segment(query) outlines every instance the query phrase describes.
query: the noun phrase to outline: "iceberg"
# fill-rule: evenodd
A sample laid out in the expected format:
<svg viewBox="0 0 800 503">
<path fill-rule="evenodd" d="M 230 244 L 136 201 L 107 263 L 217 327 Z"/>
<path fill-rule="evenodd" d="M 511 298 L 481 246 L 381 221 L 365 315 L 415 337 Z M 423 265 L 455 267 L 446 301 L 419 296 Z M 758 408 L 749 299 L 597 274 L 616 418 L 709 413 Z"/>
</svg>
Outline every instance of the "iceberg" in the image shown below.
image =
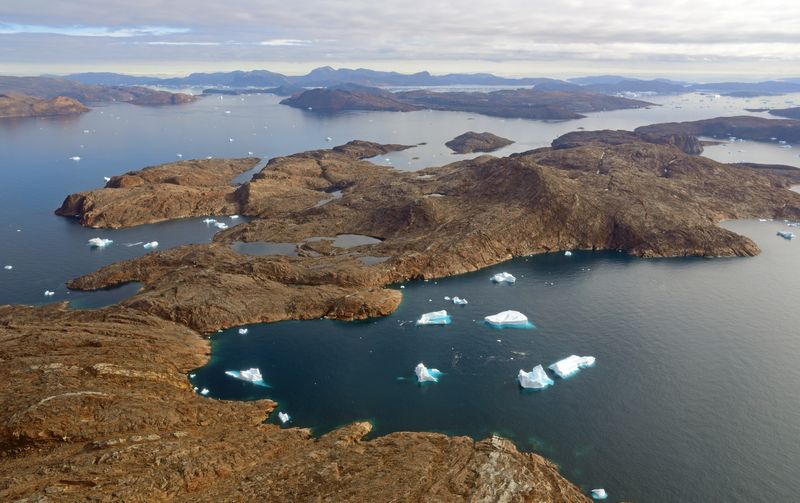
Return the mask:
<svg viewBox="0 0 800 503">
<path fill-rule="evenodd" d="M 259 386 L 268 387 L 268 386 L 264 381 L 259 369 L 257 368 L 250 368 L 250 369 L 238 371 L 234 370 L 225 371 L 225 374 L 234 378 L 252 383 Z"/>
<path fill-rule="evenodd" d="M 451 297 L 447 296 L 446 297 L 445 295 L 444 300 L 449 301 L 451 300 Z"/>
<path fill-rule="evenodd" d="M 464 305 L 468 304 L 468 301 L 459 297 L 455 296 L 457 297 L 453 297 L 452 302 L 457 305 Z"/>
<path fill-rule="evenodd" d="M 239 217 L 239 215 L 231 215 L 230 218 L 233 219 L 238 219 Z"/>
<path fill-rule="evenodd" d="M 555 383 L 554 381 L 548 377 L 545 371 L 541 365 L 537 365 L 529 372 L 525 372 L 524 370 L 520 369 L 518 376 L 519 383 L 522 388 L 531 389 L 543 389 Z"/>
<path fill-rule="evenodd" d="M 5 265 L 4 268 L 6 270 L 12 270 L 13 268 L 13 266 L 11 265 Z"/>
<path fill-rule="evenodd" d="M 151 242 L 146 243 L 142 246 L 146 249 L 151 249 L 155 248 L 159 246 L 159 244 L 157 241 L 153 241 Z"/>
<path fill-rule="evenodd" d="M 439 377 L 443 374 L 439 370 L 434 368 L 428 369 L 423 363 L 419 363 L 415 368 L 414 372 L 417 377 L 418 383 L 431 382 L 438 382 Z"/>
<path fill-rule="evenodd" d="M 202 388 L 202 390 L 200 392 L 201 395 L 205 396 L 209 394 L 210 390 L 207 388 Z"/>
<path fill-rule="evenodd" d="M 105 176 L 103 178 L 105 182 L 109 182 L 111 179 L 111 177 Z"/>
<path fill-rule="evenodd" d="M 448 314 L 446 310 L 442 310 L 423 314 L 416 322 L 417 325 L 446 325 L 452 322 L 450 315 Z"/>
<path fill-rule="evenodd" d="M 202 222 L 206 224 L 216 224 L 217 222 L 217 220 L 212 218 L 204 218 Z"/>
<path fill-rule="evenodd" d="M 608 496 L 607 492 L 602 488 L 597 488 L 599 489 L 592 489 L 591 491 L 591 495 L 593 499 L 598 500 L 605 500 Z"/>
<path fill-rule="evenodd" d="M 96 237 L 89 240 L 88 241 L 89 246 L 93 248 L 103 248 L 113 243 L 114 240 Z"/>
<path fill-rule="evenodd" d="M 249 329 L 247 328 L 241 328 L 237 330 L 240 335 L 245 335 L 248 333 Z"/>
<path fill-rule="evenodd" d="M 592 356 L 584 356 L 570 355 L 570 356 L 551 365 L 548 368 L 557 374 L 559 377 L 564 378 L 568 377 L 576 373 L 580 369 L 592 366 L 595 364 L 595 358 Z"/>
<path fill-rule="evenodd" d="M 44 295 L 48 297 L 53 296 L 54 296 L 55 292 L 53 291 L 45 290 Z"/>
<path fill-rule="evenodd" d="M 213 225 L 219 229 L 223 230 L 228 229 L 228 225 L 226 223 L 222 222 L 214 222 L 214 224 Z"/>
<path fill-rule="evenodd" d="M 496 274 L 491 277 L 491 281 L 497 283 L 506 283 L 511 284 L 515 283 L 516 279 L 514 276 L 506 272 Z"/>
<path fill-rule="evenodd" d="M 778 230 L 777 235 L 783 237 L 784 239 L 791 240 L 795 238 L 797 236 L 793 233 L 788 231 L 779 231 Z"/>
<path fill-rule="evenodd" d="M 508 310 L 492 315 L 486 316 L 484 319 L 486 323 L 496 328 L 534 328 L 533 324 L 529 322 L 528 318 L 523 314 L 517 311 L 512 310 Z"/>
<path fill-rule="evenodd" d="M 81 160 L 81 157 L 79 156 L 73 156 L 69 158 L 69 159 L 76 162 Z"/>
<path fill-rule="evenodd" d="M 281 411 L 281 412 L 278 413 L 278 416 L 282 424 L 283 423 L 284 424 L 290 420 L 290 415 L 287 413 Z"/>
<path fill-rule="evenodd" d="M 566 257 L 572 256 L 572 252 L 570 251 L 565 251 L 564 254 L 564 256 L 568 256 Z"/>
</svg>

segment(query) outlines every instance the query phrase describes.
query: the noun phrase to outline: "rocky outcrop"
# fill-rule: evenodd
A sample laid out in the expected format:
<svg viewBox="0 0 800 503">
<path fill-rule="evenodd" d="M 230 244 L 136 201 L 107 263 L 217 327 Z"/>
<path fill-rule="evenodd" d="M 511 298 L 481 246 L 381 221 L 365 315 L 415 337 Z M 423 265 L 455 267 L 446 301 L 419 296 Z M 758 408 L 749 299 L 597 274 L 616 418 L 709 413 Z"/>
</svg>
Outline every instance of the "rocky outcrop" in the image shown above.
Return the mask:
<svg viewBox="0 0 800 503">
<path fill-rule="evenodd" d="M 601 130 L 597 131 L 577 131 L 568 133 L 554 140 L 551 145 L 556 149 L 571 148 L 592 143 L 601 143 L 609 145 L 619 145 L 644 141 L 650 143 L 675 146 L 685 153 L 692 155 L 699 155 L 703 150 L 702 144 L 696 137 L 684 132 L 666 132 L 662 134 L 656 131 L 632 132 L 621 130 Z"/>
<path fill-rule="evenodd" d="M 56 211 L 58 215 L 76 217 L 85 226 L 115 228 L 132 226 L 194 216 L 235 214 L 239 212 L 239 204 L 236 198 L 236 187 L 230 184 L 233 178 L 257 165 L 259 158 L 215 159 L 181 161 L 147 168 L 112 177 L 103 189 L 69 195 Z"/>
<path fill-rule="evenodd" d="M 461 154 L 466 154 L 476 152 L 488 153 L 514 143 L 513 141 L 487 132 L 479 133 L 470 131 L 456 137 L 444 144 L 456 153 Z"/>
<path fill-rule="evenodd" d="M 589 499 L 559 474 L 556 466 L 537 455 L 518 452 L 512 443 L 494 436 L 482 441 L 431 433 L 396 433 L 367 441 L 370 423 L 355 423 L 314 439 L 307 429 L 283 428 L 263 422 L 277 406 L 273 401 L 229 402 L 204 398 L 193 391 L 185 374 L 207 362 L 209 342 L 188 328 L 133 309 L 113 307 L 92 311 L 70 310 L 64 303 L 44 307 L 0 306 L 0 378 L 4 383 L 0 396 L 0 501 L 230 501 L 234 500 L 359 502 L 432 500 L 452 502 L 511 501 L 585 502 Z"/>
<path fill-rule="evenodd" d="M 35 117 L 73 115 L 89 112 L 89 108 L 85 106 L 77 100 L 70 98 L 61 96 L 48 100 L 16 94 L 17 95 L 10 95 L 0 94 L 0 118 Z"/>
<path fill-rule="evenodd" d="M 87 84 L 65 79 L 45 77 L 22 77 L 0 76 L 0 93 L 9 94 L 21 94 L 47 100 L 59 97 L 69 97 L 86 104 L 105 102 L 127 102 L 140 105 L 159 105 L 188 103 L 197 100 L 195 96 L 187 94 L 161 91 L 139 86 L 106 86 Z"/>
<path fill-rule="evenodd" d="M 280 102 L 293 107 L 328 112 L 356 110 L 409 111 L 426 109 L 468 112 L 500 117 L 551 120 L 566 120 L 584 117 L 582 113 L 599 111 L 646 107 L 653 104 L 647 102 L 583 91 L 542 91 L 535 89 L 504 90 L 491 92 L 439 92 L 422 90 L 392 93 L 381 89 L 362 86 L 347 85 L 334 88 L 309 90 Z"/>
<path fill-rule="evenodd" d="M 687 155 L 675 146 L 633 139 L 626 143 L 581 142 L 570 148 L 540 149 L 506 158 L 482 157 L 416 172 L 399 171 L 360 159 L 386 147 L 363 142 L 272 159 L 260 173 L 236 191 L 240 212 L 255 219 L 215 235 L 215 244 L 186 246 L 105 267 L 70 283 L 71 288 L 94 289 L 140 280 L 146 288 L 122 304 L 205 331 L 252 322 L 322 317 L 353 319 L 391 313 L 400 299 L 384 285 L 415 278 L 433 278 L 473 271 L 518 256 L 565 249 L 621 249 L 640 256 L 748 256 L 760 252 L 754 242 L 717 226 L 722 219 L 755 217 L 800 218 L 800 195 L 787 189 L 793 178 L 778 171 L 722 164 L 709 159 Z M 237 254 L 226 246 L 235 241 L 298 243 L 299 256 L 256 256 Z M 309 248 L 304 243 L 309 237 L 334 237 L 338 234 L 358 234 L 380 238 L 379 242 L 348 248 Z M 389 257 L 385 262 L 368 264 L 361 257 Z M 330 200 L 327 193 L 341 189 L 342 198 Z"/>
</svg>

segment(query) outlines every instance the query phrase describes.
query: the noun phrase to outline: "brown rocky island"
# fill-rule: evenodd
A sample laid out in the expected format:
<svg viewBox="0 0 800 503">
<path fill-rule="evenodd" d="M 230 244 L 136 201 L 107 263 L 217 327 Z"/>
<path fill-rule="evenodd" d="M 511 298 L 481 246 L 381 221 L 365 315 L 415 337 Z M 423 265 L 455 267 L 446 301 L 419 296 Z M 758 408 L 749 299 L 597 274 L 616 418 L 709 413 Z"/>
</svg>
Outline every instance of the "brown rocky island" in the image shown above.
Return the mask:
<svg viewBox="0 0 800 503">
<path fill-rule="evenodd" d="M 487 153 L 492 152 L 506 146 L 513 144 L 513 141 L 487 132 L 480 133 L 469 131 L 452 139 L 444 144 L 458 154 L 465 154 L 477 152 Z"/>
<path fill-rule="evenodd" d="M 565 249 L 622 249 L 639 256 L 752 255 L 760 252 L 753 241 L 717 226 L 722 219 L 754 217 L 800 218 L 800 195 L 787 189 L 799 179 L 794 171 L 725 164 L 687 154 L 679 143 L 653 133 L 603 132 L 554 141 L 554 146 L 501 158 L 487 156 L 415 172 L 403 172 L 363 160 L 399 147 L 356 141 L 340 147 L 274 158 L 245 185 L 229 185 L 238 170 L 254 165 L 252 159 L 229 171 L 172 164 L 182 186 L 225 194 L 225 203 L 253 220 L 217 234 L 213 243 L 189 245 L 114 264 L 71 282 L 71 288 L 94 289 L 140 280 L 143 290 L 117 305 L 94 311 L 71 310 L 64 303 L 44 307 L 0 306 L 0 373 L 7 384 L 1 398 L 3 499 L 212 501 L 248 498 L 269 501 L 589 501 L 579 489 L 562 478 L 553 465 L 535 454 L 520 453 L 510 442 L 494 437 L 481 441 L 428 433 L 397 433 L 364 441 L 370 425 L 358 422 L 315 439 L 304 429 L 282 429 L 262 421 L 276 407 L 271 401 L 229 402 L 202 398 L 192 391 L 185 373 L 207 361 L 209 346 L 200 334 L 246 323 L 326 317 L 349 320 L 392 313 L 401 300 L 401 292 L 385 286 L 413 278 L 434 278 L 478 269 L 518 256 Z M 59 212 L 78 216 L 86 224 L 125 226 L 169 218 L 171 192 L 158 186 L 171 183 L 169 164 L 114 179 L 109 187 L 68 197 Z M 234 252 L 232 242 L 297 242 L 297 256 L 254 256 Z M 126 194 L 142 185 L 152 187 L 154 213 L 124 211 Z M 374 243 L 346 248 L 336 247 L 334 238 L 343 232 L 379 237 Z M 74 200 L 111 201 L 91 206 L 91 219 Z M 184 216 L 184 204 L 175 206 L 175 217 Z M 204 192 L 184 190 L 187 200 Z M 119 191 L 120 196 L 106 199 L 104 191 Z M 363 259 L 369 257 L 386 258 L 377 264 Z"/>
</svg>

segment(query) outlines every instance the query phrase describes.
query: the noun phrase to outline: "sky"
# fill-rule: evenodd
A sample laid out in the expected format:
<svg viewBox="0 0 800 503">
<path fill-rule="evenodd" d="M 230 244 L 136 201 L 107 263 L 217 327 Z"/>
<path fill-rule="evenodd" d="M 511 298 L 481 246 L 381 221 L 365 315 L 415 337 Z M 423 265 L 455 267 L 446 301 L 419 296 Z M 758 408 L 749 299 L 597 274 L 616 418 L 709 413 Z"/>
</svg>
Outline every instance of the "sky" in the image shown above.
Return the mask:
<svg viewBox="0 0 800 503">
<path fill-rule="evenodd" d="M 800 2 L 785 0 L 702 0 L 665 2 L 657 0 L 488 0 L 306 0 L 293 2 L 266 0 L 0 0 L 0 73 L 22 75 L 87 71 L 104 71 L 148 75 L 183 75 L 197 71 L 266 69 L 292 75 L 303 74 L 316 66 L 359 67 L 406 72 L 428 70 L 434 73 L 489 71 L 500 75 L 565 77 L 604 73 L 703 80 L 733 77 L 750 80 L 779 77 L 800 77 Z"/>
</svg>

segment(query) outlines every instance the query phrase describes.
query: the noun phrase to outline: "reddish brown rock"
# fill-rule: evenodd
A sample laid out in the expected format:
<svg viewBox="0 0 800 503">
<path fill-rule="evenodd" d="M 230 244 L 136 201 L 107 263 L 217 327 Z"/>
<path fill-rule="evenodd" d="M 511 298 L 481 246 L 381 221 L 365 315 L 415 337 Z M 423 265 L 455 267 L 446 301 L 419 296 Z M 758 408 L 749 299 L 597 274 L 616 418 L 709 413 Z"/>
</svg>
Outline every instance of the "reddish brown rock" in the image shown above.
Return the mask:
<svg viewBox="0 0 800 503">
<path fill-rule="evenodd" d="M 456 153 L 463 154 L 478 152 L 488 153 L 514 143 L 513 141 L 493 134 L 488 132 L 478 133 L 473 131 L 469 131 L 450 140 L 444 144 Z"/>
<path fill-rule="evenodd" d="M 16 94 L 0 94 L 0 118 L 31 117 L 36 117 L 70 115 L 74 115 L 88 112 L 90 109 L 75 99 L 61 96 L 50 99 L 49 100 Z"/>
</svg>

